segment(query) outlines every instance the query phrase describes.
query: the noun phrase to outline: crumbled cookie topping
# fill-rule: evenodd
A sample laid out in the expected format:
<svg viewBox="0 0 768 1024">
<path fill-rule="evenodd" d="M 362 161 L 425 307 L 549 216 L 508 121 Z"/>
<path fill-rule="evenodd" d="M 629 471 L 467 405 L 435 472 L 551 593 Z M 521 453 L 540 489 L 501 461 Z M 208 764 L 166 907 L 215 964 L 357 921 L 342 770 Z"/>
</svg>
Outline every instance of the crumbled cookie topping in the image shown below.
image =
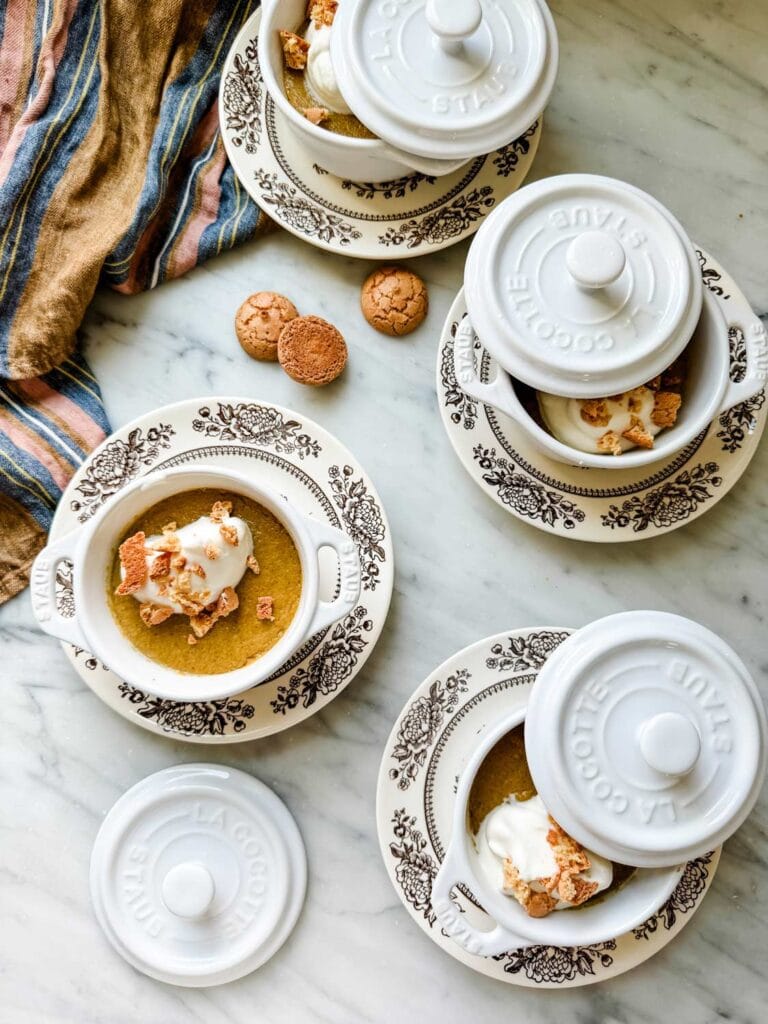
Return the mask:
<svg viewBox="0 0 768 1024">
<path fill-rule="evenodd" d="M 258 620 L 263 621 L 274 621 L 273 604 L 273 598 L 270 596 L 263 596 L 258 598 L 256 614 Z"/>
<path fill-rule="evenodd" d="M 171 607 L 156 606 L 149 603 L 144 603 L 140 605 L 139 611 L 140 617 L 146 626 L 151 627 L 159 625 L 167 620 L 173 613 Z"/>
<path fill-rule="evenodd" d="M 596 442 L 598 449 L 602 452 L 610 453 L 616 456 L 621 455 L 623 450 L 620 437 L 613 431 L 607 431 Z"/>
<path fill-rule="evenodd" d="M 225 542 L 231 546 L 238 546 L 239 542 L 237 528 L 230 524 L 226 524 L 222 523 L 219 528 L 220 533 Z"/>
<path fill-rule="evenodd" d="M 210 515 L 210 518 L 213 523 L 220 523 L 232 513 L 232 503 L 229 501 L 216 501 L 212 507 Z"/>
<path fill-rule="evenodd" d="M 632 414 L 630 420 L 630 426 L 623 431 L 622 436 L 629 441 L 639 447 L 648 449 L 652 449 L 654 445 L 654 441 L 653 437 L 646 429 L 642 420 L 637 416 Z"/>
<path fill-rule="evenodd" d="M 656 425 L 662 428 L 668 427 L 675 424 L 682 401 L 681 396 L 675 392 L 667 391 L 658 391 L 655 396 L 654 407 L 651 416 L 652 422 Z"/>
<path fill-rule="evenodd" d="M 338 0 L 309 0 L 307 11 L 307 16 L 313 23 L 316 28 L 332 25 L 338 6 Z"/>
<path fill-rule="evenodd" d="M 124 574 L 123 578 L 116 590 L 116 594 L 120 596 L 128 595 L 140 590 L 147 580 L 146 551 L 145 545 L 146 537 L 144 532 L 140 531 L 128 538 L 119 547 L 119 558 Z"/>
<path fill-rule="evenodd" d="M 198 614 L 190 617 L 190 624 L 194 634 L 198 639 L 203 637 L 211 630 L 218 620 L 227 616 L 236 610 L 239 606 L 239 599 L 233 587 L 227 587 L 222 592 L 217 601 L 201 610 Z"/>
<path fill-rule="evenodd" d="M 581 405 L 580 415 L 583 420 L 593 426 L 607 426 L 610 421 L 611 416 L 605 399 L 592 399 L 584 401 Z"/>
<path fill-rule="evenodd" d="M 301 112 L 305 118 L 315 125 L 320 125 L 329 119 L 330 113 L 327 108 L 319 107 L 311 107 L 307 108 L 302 108 Z"/>
<path fill-rule="evenodd" d="M 246 563 L 249 570 L 255 575 L 259 575 L 261 571 L 259 563 L 255 556 L 251 554 L 248 557 Z"/>
<path fill-rule="evenodd" d="M 309 49 L 309 44 L 301 37 L 295 33 L 281 29 L 279 34 L 281 40 L 285 65 L 290 69 L 300 71 L 305 69 L 307 61 L 307 56 Z"/>
<path fill-rule="evenodd" d="M 554 874 L 547 878 L 536 879 L 532 884 L 523 880 L 511 859 L 507 857 L 503 862 L 503 893 L 515 898 L 532 918 L 544 917 L 554 910 L 559 900 L 575 907 L 587 901 L 598 891 L 598 881 L 589 882 L 579 876 L 590 869 L 591 862 L 587 853 L 582 846 L 573 839 L 550 817 L 550 828 L 546 838 L 553 851 L 556 867 Z"/>
<path fill-rule="evenodd" d="M 170 575 L 171 567 L 171 556 L 170 552 L 161 552 L 154 557 L 149 570 L 149 578 L 154 581 L 162 579 Z"/>
</svg>

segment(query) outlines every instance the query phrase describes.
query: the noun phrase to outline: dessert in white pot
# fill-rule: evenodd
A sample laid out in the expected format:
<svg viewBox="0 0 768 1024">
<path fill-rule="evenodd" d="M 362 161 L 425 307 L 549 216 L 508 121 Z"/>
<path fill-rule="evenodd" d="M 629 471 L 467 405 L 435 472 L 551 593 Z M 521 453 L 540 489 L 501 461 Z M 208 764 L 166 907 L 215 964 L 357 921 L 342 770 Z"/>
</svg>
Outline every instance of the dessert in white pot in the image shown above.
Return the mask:
<svg viewBox="0 0 768 1024">
<path fill-rule="evenodd" d="M 492 889 L 516 900 L 530 917 L 541 918 L 552 912 L 581 907 L 598 896 L 616 890 L 636 869 L 615 863 L 585 848 L 565 832 L 553 818 L 537 792 L 528 767 L 522 724 L 507 733 L 488 752 L 473 781 L 468 803 L 468 822 L 476 853 L 479 875 L 484 876 Z"/>
<path fill-rule="evenodd" d="M 310 0 L 307 10 L 307 23 L 296 31 L 280 30 L 280 36 L 284 59 L 283 85 L 286 96 L 293 107 L 311 122 L 338 134 L 360 138 L 375 138 L 352 112 L 339 87 L 331 56 L 331 41 L 334 19 L 338 6 L 338 0 Z"/>
</svg>

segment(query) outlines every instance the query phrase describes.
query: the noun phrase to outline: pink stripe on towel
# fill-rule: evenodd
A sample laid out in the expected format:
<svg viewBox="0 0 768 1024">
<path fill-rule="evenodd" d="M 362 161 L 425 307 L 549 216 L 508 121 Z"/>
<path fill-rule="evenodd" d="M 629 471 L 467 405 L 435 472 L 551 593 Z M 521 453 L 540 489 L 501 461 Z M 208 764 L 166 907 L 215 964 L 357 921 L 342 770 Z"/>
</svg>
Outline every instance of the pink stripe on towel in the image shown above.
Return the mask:
<svg viewBox="0 0 768 1024">
<path fill-rule="evenodd" d="M 67 397 L 55 391 L 39 378 L 14 382 L 14 390 L 21 393 L 57 418 L 65 428 L 71 428 L 75 442 L 80 448 L 93 448 L 102 441 L 105 435 L 101 427 L 96 423 L 78 406 Z"/>
</svg>

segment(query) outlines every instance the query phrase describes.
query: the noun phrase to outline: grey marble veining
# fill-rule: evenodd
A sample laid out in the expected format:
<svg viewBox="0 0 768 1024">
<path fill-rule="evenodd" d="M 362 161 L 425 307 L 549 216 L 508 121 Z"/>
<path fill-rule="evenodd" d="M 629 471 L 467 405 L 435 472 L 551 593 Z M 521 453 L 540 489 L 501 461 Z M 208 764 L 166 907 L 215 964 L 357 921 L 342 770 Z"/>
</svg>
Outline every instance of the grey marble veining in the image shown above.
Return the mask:
<svg viewBox="0 0 768 1024">
<path fill-rule="evenodd" d="M 577 625 L 619 609 L 647 606 L 682 612 L 716 629 L 737 647 L 768 696 L 765 587 L 768 453 L 765 443 L 738 487 L 702 519 L 668 537 L 634 545 L 582 545 L 544 535 L 512 519 L 479 491 L 460 468 L 439 422 L 434 393 L 435 339 L 461 278 L 466 245 L 417 261 L 430 287 L 431 311 L 425 326 L 408 339 L 390 340 L 368 329 L 357 310 L 358 288 L 369 265 L 317 252 L 279 231 L 148 295 L 130 298 L 99 292 L 82 331 L 114 425 L 174 399 L 217 393 L 269 398 L 318 420 L 351 447 L 375 479 L 390 516 L 396 546 L 397 578 L 389 624 L 364 672 L 331 707 L 290 732 L 254 744 L 210 750 L 149 735 L 106 709 L 71 670 L 56 642 L 37 633 L 24 595 L 0 610 L 3 730 L 0 758 L 0 1024 L 182 1024 L 275 1024 L 503 1020 L 620 1024 L 643 1022 L 761 1022 L 768 997 L 765 950 L 768 946 L 767 792 L 743 829 L 727 845 L 715 884 L 689 928 L 651 962 L 605 985 L 569 992 L 533 993 L 476 976 L 438 950 L 408 918 L 386 876 L 375 836 L 374 797 L 379 760 L 393 720 L 412 690 L 431 668 L 461 646 L 508 627 L 539 623 Z M 690 234 L 728 266 L 759 313 L 768 311 L 766 264 L 768 229 L 768 4 L 751 0 L 555 0 L 563 63 L 533 175 L 589 170 L 625 178 L 652 192 L 678 214 Z M 176 762 L 206 759 L 243 767 L 273 787 L 293 809 L 305 838 L 310 862 L 309 898 L 298 927 L 282 951 L 261 971 L 232 985 L 205 991 L 174 989 L 140 976 L 114 955 L 91 916 L 87 859 L 102 816 L 125 789 L 151 772 Z M 275 367 L 250 363 L 233 340 L 232 313 L 247 293 L 261 287 L 286 291 L 299 306 L 335 321 L 350 341 L 351 359 L 345 379 L 317 393 L 294 384 Z"/>
</svg>

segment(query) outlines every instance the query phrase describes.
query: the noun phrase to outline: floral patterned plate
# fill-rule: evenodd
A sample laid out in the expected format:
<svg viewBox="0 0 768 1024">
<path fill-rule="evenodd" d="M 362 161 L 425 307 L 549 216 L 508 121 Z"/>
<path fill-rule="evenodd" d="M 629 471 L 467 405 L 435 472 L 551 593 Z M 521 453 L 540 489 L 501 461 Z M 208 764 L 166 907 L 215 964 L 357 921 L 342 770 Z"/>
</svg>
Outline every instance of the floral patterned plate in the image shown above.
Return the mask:
<svg viewBox="0 0 768 1024">
<path fill-rule="evenodd" d="M 477 735 L 489 722 L 525 705 L 537 673 L 550 653 L 572 630 L 534 627 L 499 634 L 481 641 L 452 656 L 419 686 L 399 715 L 385 749 L 378 780 L 377 825 L 382 854 L 393 886 L 411 917 L 436 944 L 476 972 L 513 984 L 539 988 L 569 988 L 606 980 L 639 965 L 660 950 L 688 923 L 713 879 L 720 854 L 720 849 L 689 862 L 674 893 L 657 914 L 629 933 L 606 942 L 583 947 L 534 946 L 487 958 L 468 954 L 439 927 L 431 905 L 431 890 L 450 837 L 457 781 L 474 748 Z M 454 894 L 458 905 L 475 927 L 488 928 L 491 922 L 469 890 L 460 885 Z"/>
<path fill-rule="evenodd" d="M 453 338 L 459 322 L 467 314 L 462 290 L 454 302 L 444 327 L 437 362 L 437 390 L 442 420 L 458 456 L 476 483 L 504 508 L 523 521 L 558 535 L 594 542 L 632 541 L 667 533 L 700 516 L 719 501 L 742 476 L 756 450 L 766 422 L 765 391 L 725 412 L 678 454 L 669 460 L 635 471 L 581 469 L 551 460 L 534 447 L 508 416 L 467 396 L 459 387 L 453 369 Z M 705 286 L 715 295 L 730 326 L 731 378 L 738 381 L 744 373 L 744 334 L 741 325 L 750 306 L 730 276 L 706 253 L 698 251 Z M 475 345 L 483 379 L 493 378 L 493 361 L 477 340 Z"/>
<path fill-rule="evenodd" d="M 300 238 L 330 251 L 364 259 L 399 259 L 434 252 L 472 235 L 490 210 L 522 184 L 538 148 L 541 127 L 538 122 L 510 145 L 469 163 L 455 173 L 438 179 L 418 174 L 383 183 L 347 181 L 332 175 L 312 163 L 265 92 L 256 52 L 260 11 L 255 12 L 241 30 L 224 65 L 220 95 L 220 124 L 226 152 L 238 178 L 254 200 L 269 217 Z"/>
<path fill-rule="evenodd" d="M 165 700 L 126 684 L 84 650 L 64 644 L 68 657 L 83 680 L 109 706 L 142 728 L 174 738 L 203 743 L 243 742 L 285 730 L 326 706 L 361 670 L 379 638 L 388 611 L 393 583 L 393 556 L 391 536 L 386 516 L 371 480 L 349 452 L 333 436 L 312 421 L 275 405 L 234 398 L 203 399 L 170 405 L 143 416 L 114 433 L 91 454 L 69 484 L 58 507 L 51 530 L 52 540 L 87 522 L 104 501 L 137 476 L 158 469 L 200 463 L 259 474 L 260 481 L 289 497 L 298 509 L 347 531 L 358 547 L 363 569 L 363 589 L 358 607 L 334 626 L 310 638 L 276 675 L 260 685 L 230 699 L 189 703 Z M 337 585 L 337 566 L 330 552 L 321 551 L 321 594 L 331 598 Z M 58 603 L 61 614 L 72 614 L 72 576 L 65 565 L 58 574 Z"/>
</svg>

